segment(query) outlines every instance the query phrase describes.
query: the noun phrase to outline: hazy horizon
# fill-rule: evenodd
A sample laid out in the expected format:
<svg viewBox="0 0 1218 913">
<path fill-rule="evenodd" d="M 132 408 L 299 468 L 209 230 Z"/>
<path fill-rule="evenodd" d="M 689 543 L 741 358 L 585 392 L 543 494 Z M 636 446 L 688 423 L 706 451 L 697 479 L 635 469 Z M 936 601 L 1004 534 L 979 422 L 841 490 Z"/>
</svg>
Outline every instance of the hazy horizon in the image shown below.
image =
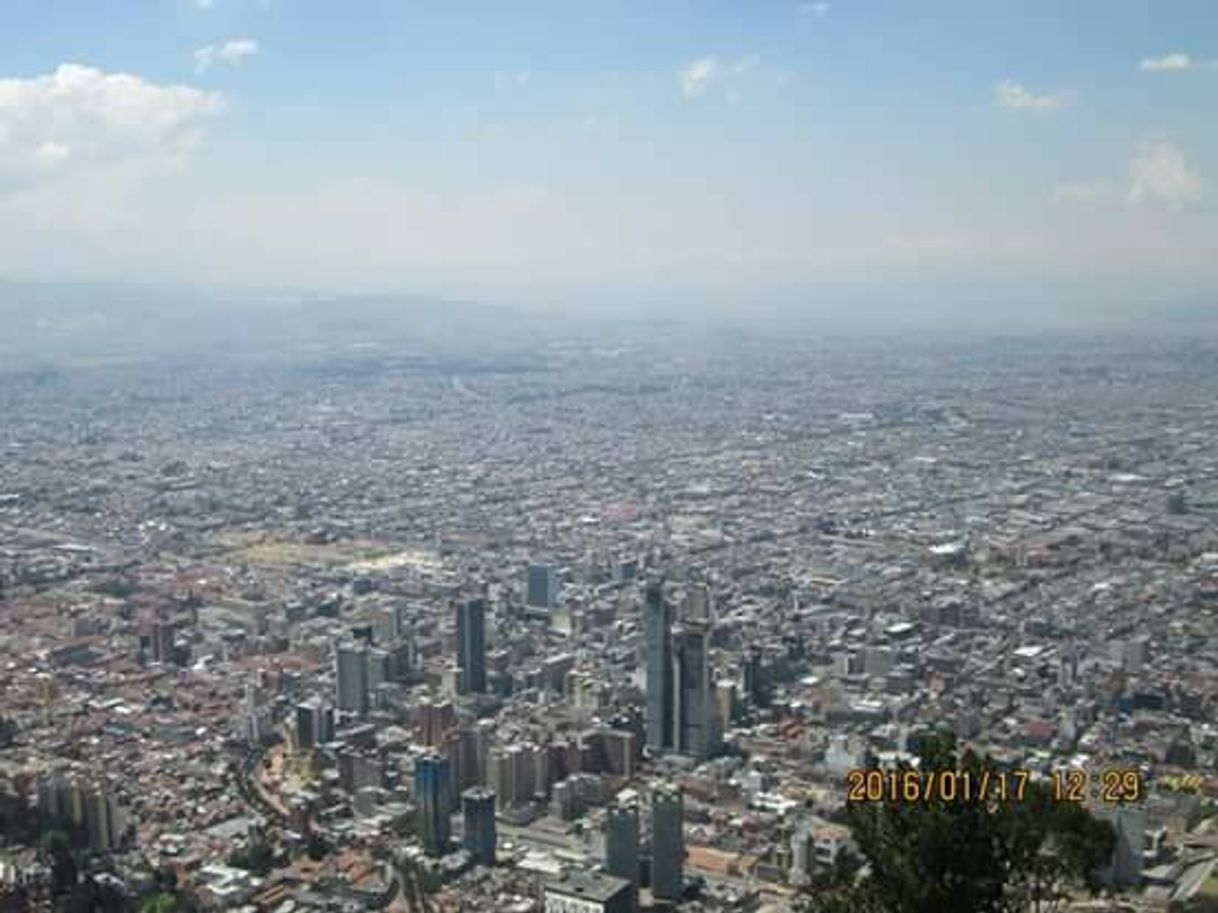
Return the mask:
<svg viewBox="0 0 1218 913">
<path fill-rule="evenodd" d="M 10 5 L 0 80 L 0 277 L 27 282 L 90 282 L 412 295 L 503 303 L 536 311 L 605 315 L 808 316 L 981 322 L 1098 323 L 1212 309 L 1218 289 L 1218 212 L 1212 191 L 1218 136 L 1211 110 L 1218 73 L 1218 33 L 1205 2 L 982 5 L 941 1 L 913 8 L 896 2 L 593 3 L 574 10 L 556 1 L 437 9 L 422 3 L 325 4 L 311 0 L 181 0 L 48 5 L 22 0 Z"/>
</svg>

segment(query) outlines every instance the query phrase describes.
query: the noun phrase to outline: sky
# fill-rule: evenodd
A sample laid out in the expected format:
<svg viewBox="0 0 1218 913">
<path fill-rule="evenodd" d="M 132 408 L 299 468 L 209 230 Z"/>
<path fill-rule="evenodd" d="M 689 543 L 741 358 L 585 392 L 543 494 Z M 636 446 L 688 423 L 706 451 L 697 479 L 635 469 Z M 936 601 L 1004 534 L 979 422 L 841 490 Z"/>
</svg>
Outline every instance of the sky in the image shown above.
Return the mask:
<svg viewBox="0 0 1218 913">
<path fill-rule="evenodd" d="M 828 0 L 796 0 L 486 0 L 5 0 L 0 40 L 0 277 L 421 293 L 593 310 L 668 304 L 743 312 L 772 305 L 800 310 L 881 299 L 914 309 L 945 300 L 976 309 L 1139 301 L 1150 307 L 1218 299 L 1218 22 L 1211 0 Z"/>
</svg>

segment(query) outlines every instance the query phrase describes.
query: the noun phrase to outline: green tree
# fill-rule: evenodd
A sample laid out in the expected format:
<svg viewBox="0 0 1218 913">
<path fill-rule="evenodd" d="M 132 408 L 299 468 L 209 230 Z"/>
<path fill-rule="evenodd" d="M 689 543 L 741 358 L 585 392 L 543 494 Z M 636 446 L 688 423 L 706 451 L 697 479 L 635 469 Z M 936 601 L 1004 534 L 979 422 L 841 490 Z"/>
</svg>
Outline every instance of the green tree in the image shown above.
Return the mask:
<svg viewBox="0 0 1218 913">
<path fill-rule="evenodd" d="M 829 867 L 819 869 L 813 873 L 804 891 L 816 900 L 809 907 L 819 913 L 885 913 L 880 907 L 878 897 L 865 882 L 860 882 L 860 870 L 864 862 L 848 849 L 843 849 Z"/>
<path fill-rule="evenodd" d="M 1054 801 L 1046 784 L 1029 782 L 1022 797 L 966 801 L 891 801 L 852 804 L 846 817 L 868 870 L 862 878 L 849 871 L 828 872 L 808 891 L 808 913 L 1027 913 L 1048 913 L 1060 907 L 1068 887 L 1078 884 L 1095 890 L 1095 871 L 1110 857 L 1116 836 L 1109 824 L 1097 821 L 1080 805 Z M 996 765 L 970 752 L 958 753 L 954 736 L 945 732 L 924 739 L 919 747 L 920 771 L 966 771 L 977 783 L 983 771 Z"/>
<path fill-rule="evenodd" d="M 68 835 L 61 831 L 53 830 L 44 833 L 41 842 L 41 850 L 50 863 L 52 871 L 52 882 L 56 891 L 66 891 L 71 889 L 77 884 L 79 867 Z"/>
<path fill-rule="evenodd" d="M 256 840 L 241 850 L 233 850 L 228 859 L 228 864 L 236 868 L 240 868 L 259 876 L 266 876 L 274 868 L 274 852 L 271 846 L 262 840 Z"/>
<path fill-rule="evenodd" d="M 178 904 L 173 894 L 164 892 L 158 892 L 143 899 L 139 907 L 140 913 L 178 913 Z"/>
<path fill-rule="evenodd" d="M 67 913 L 124 913 L 130 909 L 127 899 L 119 889 L 111 885 L 102 883 L 90 877 L 85 879 L 75 886 L 67 896 L 63 906 Z"/>
<path fill-rule="evenodd" d="M 138 908 L 139 913 L 196 913 L 200 907 L 191 892 L 179 886 L 176 872 L 169 868 L 162 868 L 153 873 L 153 880 L 139 901 Z"/>
<path fill-rule="evenodd" d="M 1110 824 L 1096 819 L 1079 803 L 1055 801 L 1047 784 L 1029 784 L 1024 800 L 1009 802 L 1002 810 L 996 830 L 1008 869 L 1008 906 L 1044 913 L 1058 909 L 1067 898 L 1069 887 L 1082 886 L 1093 892 L 1099 889 L 1098 872 L 1111 857 L 1116 836 Z"/>
<path fill-rule="evenodd" d="M 1218 897 L 1197 895 L 1186 900 L 1172 902 L 1168 907 L 1168 913 L 1218 913 Z"/>
<path fill-rule="evenodd" d="M 322 836 L 314 832 L 308 835 L 306 850 L 307 854 L 311 859 L 318 860 L 324 859 L 332 850 L 330 843 Z"/>
<path fill-rule="evenodd" d="M 134 580 L 121 578 L 101 581 L 92 588 L 95 592 L 118 599 L 127 599 L 140 589 Z"/>
</svg>

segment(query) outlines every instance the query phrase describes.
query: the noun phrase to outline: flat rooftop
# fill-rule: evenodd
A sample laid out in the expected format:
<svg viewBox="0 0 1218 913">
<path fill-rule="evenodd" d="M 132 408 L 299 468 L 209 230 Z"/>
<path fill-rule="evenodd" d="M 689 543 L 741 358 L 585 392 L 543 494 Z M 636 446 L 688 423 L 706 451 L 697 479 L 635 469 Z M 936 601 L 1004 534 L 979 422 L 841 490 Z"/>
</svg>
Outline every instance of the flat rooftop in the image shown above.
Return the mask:
<svg viewBox="0 0 1218 913">
<path fill-rule="evenodd" d="M 626 880 L 594 871 L 571 870 L 561 879 L 547 882 L 546 891 L 572 897 L 583 898 L 603 904 L 630 885 Z"/>
</svg>

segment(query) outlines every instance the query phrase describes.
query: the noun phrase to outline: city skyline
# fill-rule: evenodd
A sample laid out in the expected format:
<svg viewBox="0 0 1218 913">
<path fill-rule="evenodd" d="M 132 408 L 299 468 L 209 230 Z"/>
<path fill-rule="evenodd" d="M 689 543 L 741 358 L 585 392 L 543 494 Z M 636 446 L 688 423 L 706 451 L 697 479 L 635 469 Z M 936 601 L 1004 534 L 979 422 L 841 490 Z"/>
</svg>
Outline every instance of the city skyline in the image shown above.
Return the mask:
<svg viewBox="0 0 1218 913">
<path fill-rule="evenodd" d="M 351 0 L 7 0 L 0 42 L 0 911 L 49 913 L 1208 913 L 1218 897 L 1218 503 L 1218 22 L 1216 0 L 667 0 Z"/>
</svg>

